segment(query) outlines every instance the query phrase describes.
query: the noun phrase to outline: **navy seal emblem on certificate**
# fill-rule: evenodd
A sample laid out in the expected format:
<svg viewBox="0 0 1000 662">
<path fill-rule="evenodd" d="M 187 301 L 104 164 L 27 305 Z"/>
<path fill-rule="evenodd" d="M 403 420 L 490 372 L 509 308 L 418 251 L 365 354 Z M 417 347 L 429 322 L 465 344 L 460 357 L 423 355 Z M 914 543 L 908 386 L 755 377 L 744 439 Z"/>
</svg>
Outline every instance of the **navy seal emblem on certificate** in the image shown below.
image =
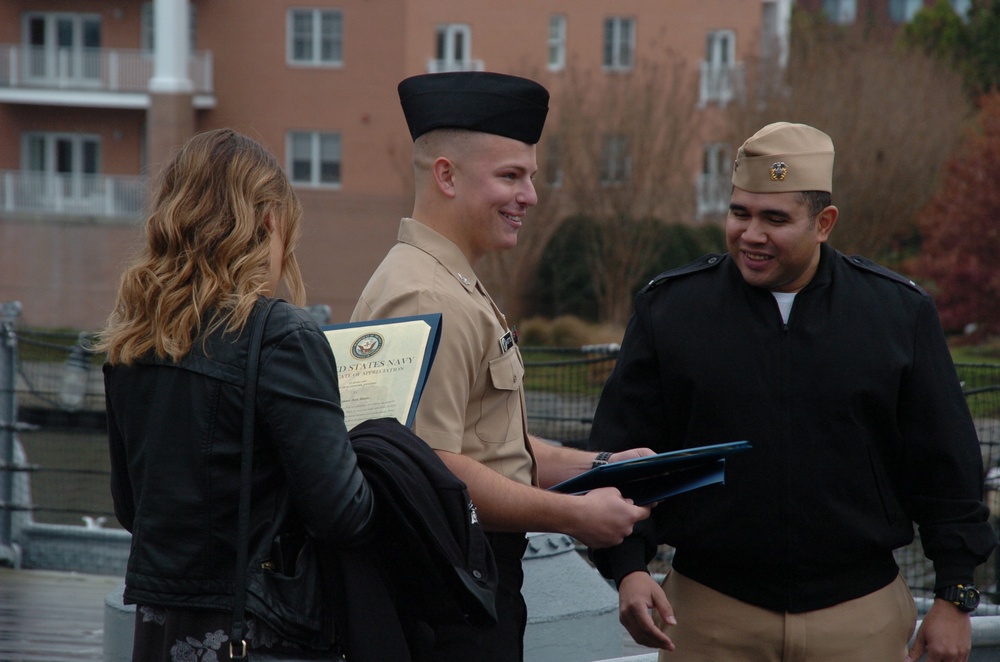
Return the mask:
<svg viewBox="0 0 1000 662">
<path fill-rule="evenodd" d="M 384 343 L 383 337 L 377 333 L 366 333 L 355 340 L 351 347 L 351 353 L 356 359 L 363 360 L 372 357 L 380 351 Z"/>
<path fill-rule="evenodd" d="M 321 327 L 334 355 L 345 423 L 349 430 L 365 420 L 394 417 L 409 428 L 412 424 L 440 339 L 441 313 L 431 314 L 325 326 Z"/>
</svg>

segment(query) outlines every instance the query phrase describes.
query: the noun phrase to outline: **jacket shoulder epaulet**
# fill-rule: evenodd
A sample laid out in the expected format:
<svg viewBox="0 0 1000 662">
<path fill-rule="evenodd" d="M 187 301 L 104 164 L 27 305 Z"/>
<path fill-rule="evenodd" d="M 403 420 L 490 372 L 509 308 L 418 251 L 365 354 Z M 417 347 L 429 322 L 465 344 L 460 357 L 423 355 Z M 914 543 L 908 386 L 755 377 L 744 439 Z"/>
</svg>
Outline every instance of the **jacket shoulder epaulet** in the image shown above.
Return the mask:
<svg viewBox="0 0 1000 662">
<path fill-rule="evenodd" d="M 684 266 L 663 272 L 654 278 L 642 289 L 640 293 L 644 293 L 672 279 L 713 268 L 722 263 L 726 255 L 714 254 L 706 254 L 700 258 Z"/>
<path fill-rule="evenodd" d="M 902 284 L 922 294 L 926 294 L 925 290 L 915 283 L 916 282 L 889 269 L 867 258 L 861 256 L 855 255 L 848 256 L 844 255 L 844 259 L 851 265 L 866 272 L 875 274 Z"/>
</svg>

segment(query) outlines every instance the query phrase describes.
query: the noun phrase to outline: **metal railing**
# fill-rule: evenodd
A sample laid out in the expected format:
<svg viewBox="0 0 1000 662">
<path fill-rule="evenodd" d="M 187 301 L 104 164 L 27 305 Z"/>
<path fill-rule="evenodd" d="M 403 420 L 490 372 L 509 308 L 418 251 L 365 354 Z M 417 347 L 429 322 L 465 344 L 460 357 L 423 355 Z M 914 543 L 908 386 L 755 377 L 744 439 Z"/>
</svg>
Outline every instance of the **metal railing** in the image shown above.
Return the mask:
<svg viewBox="0 0 1000 662">
<path fill-rule="evenodd" d="M 104 358 L 89 351 L 90 334 L 39 332 L 16 328 L 15 320 L 20 313 L 20 304 L 0 303 L 0 414 L 0 551 L 10 540 L 12 515 L 27 515 L 43 523 L 115 528 L 108 483 L 110 468 L 108 460 L 101 365 Z M 524 348 L 527 415 L 532 434 L 579 448 L 586 444 L 600 392 L 618 357 L 617 344 L 570 348 Z M 1000 364 L 960 364 L 956 365 L 979 435 L 986 475 L 987 499 L 995 518 L 1000 511 Z M 933 570 L 917 541 L 897 553 L 897 560 L 916 598 L 930 597 Z M 983 588 L 987 601 L 1000 602 L 996 590 L 999 560 L 995 557 L 977 570 L 977 584 Z M 30 498 L 19 502 L 15 497 L 14 482 L 30 478 Z M 23 461 L 17 461 L 14 448 L 23 449 Z M 319 305 L 313 315 L 322 316 L 324 308 Z"/>
<path fill-rule="evenodd" d="M 696 213 L 699 217 L 710 214 L 725 214 L 728 210 L 732 192 L 732 179 L 730 174 L 709 174 L 703 173 L 698 176 L 696 187 Z"/>
<path fill-rule="evenodd" d="M 429 59 L 427 62 L 427 73 L 434 73 L 456 72 L 471 71 L 484 71 L 485 68 L 484 61 L 480 59 L 466 59 L 462 60 L 444 59 Z"/>
<path fill-rule="evenodd" d="M 149 82 L 154 72 L 153 53 L 137 49 L 84 48 L 52 48 L 4 44 L 0 48 L 0 88 L 47 89 L 112 92 L 148 92 Z M 195 94 L 211 94 L 213 90 L 213 60 L 211 52 L 194 52 L 188 59 L 188 72 Z"/>
<path fill-rule="evenodd" d="M 578 447 L 585 445 L 602 387 L 614 366 L 618 353 L 617 344 L 573 349 L 521 348 L 525 363 L 525 381 L 529 428 L 534 434 Z M 978 432 L 986 477 L 986 497 L 995 526 L 1000 526 L 1000 391 L 1000 364 L 973 364 L 963 363 L 956 366 Z M 916 530 L 913 544 L 896 551 L 897 561 L 915 596 L 919 598 L 932 598 L 934 572 L 932 564 L 924 556 Z M 1000 595 L 997 590 L 997 579 L 1000 575 L 1000 556 L 995 551 L 992 558 L 977 570 L 977 585 L 983 587 L 989 601 L 1000 603 Z"/>
<path fill-rule="evenodd" d="M 0 210 L 18 213 L 42 213 L 136 219 L 141 217 L 146 200 L 147 190 L 147 178 L 140 176 L 123 176 L 68 174 L 54 174 L 24 171 L 0 171 Z"/>
<path fill-rule="evenodd" d="M 700 65 L 700 83 L 699 92 L 701 105 L 715 103 L 724 106 L 733 101 L 742 101 L 745 97 L 745 66 L 742 62 L 725 65 L 704 61 Z"/>
</svg>

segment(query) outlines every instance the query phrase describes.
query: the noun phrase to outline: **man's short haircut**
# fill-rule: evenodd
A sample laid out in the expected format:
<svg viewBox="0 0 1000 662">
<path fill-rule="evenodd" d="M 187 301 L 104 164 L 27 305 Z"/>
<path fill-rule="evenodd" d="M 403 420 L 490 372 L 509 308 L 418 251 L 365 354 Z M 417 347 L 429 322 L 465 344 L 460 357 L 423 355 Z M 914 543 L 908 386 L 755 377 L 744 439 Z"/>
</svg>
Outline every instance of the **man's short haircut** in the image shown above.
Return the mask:
<svg viewBox="0 0 1000 662">
<path fill-rule="evenodd" d="M 831 193 L 824 191 L 797 191 L 799 199 L 807 208 L 810 218 L 814 218 L 824 209 L 832 204 L 832 197 Z"/>
</svg>

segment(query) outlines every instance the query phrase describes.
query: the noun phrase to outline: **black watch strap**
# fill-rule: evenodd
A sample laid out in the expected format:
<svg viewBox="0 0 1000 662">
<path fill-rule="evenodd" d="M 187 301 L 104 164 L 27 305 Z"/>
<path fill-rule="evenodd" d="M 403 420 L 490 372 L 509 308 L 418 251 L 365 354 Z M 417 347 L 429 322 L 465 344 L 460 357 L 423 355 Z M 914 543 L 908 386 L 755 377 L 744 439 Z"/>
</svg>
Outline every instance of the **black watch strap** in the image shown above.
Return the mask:
<svg viewBox="0 0 1000 662">
<path fill-rule="evenodd" d="M 941 599 L 951 602 L 960 610 L 967 613 L 973 611 L 978 607 L 980 599 L 980 594 L 977 588 L 971 584 L 959 584 L 946 587 L 935 591 L 935 596 Z"/>
</svg>

